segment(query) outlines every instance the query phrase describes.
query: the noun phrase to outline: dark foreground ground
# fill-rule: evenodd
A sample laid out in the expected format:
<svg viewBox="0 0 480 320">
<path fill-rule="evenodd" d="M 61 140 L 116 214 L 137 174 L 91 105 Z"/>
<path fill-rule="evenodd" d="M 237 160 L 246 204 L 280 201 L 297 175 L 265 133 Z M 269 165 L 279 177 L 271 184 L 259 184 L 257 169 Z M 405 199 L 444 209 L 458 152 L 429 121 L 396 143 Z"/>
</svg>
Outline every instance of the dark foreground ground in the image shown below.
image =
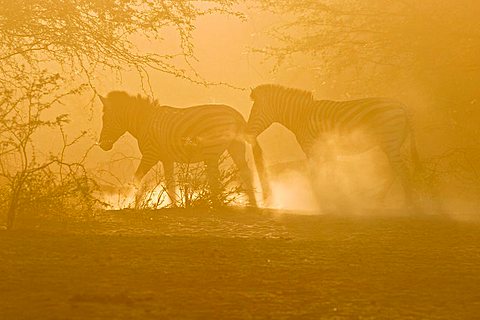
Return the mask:
<svg viewBox="0 0 480 320">
<path fill-rule="evenodd" d="M 0 319 L 406 319 L 480 319 L 480 224 L 473 222 L 461 222 L 442 217 L 394 217 L 298 216 L 272 213 L 234 210 L 214 213 L 163 210 L 154 212 L 107 212 L 88 222 L 39 222 L 12 232 L 0 231 Z"/>
</svg>

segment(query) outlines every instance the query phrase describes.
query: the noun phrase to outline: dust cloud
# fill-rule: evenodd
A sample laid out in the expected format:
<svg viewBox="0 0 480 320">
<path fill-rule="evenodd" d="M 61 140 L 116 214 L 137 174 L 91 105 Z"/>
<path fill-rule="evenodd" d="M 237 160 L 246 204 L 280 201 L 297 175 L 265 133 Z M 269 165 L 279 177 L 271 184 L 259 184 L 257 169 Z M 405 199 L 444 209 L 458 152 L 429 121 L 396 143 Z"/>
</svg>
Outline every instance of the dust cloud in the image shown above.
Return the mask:
<svg viewBox="0 0 480 320">
<path fill-rule="evenodd" d="M 328 150 L 328 160 L 315 159 L 295 161 L 271 167 L 271 181 L 273 196 L 267 207 L 307 214 L 323 214 L 327 213 L 368 215 L 370 213 L 385 210 L 403 210 L 403 191 L 398 180 L 394 178 L 387 158 L 380 148 L 375 147 L 358 154 L 346 154 L 346 150 L 339 147 L 339 143 L 331 140 L 328 145 L 322 142 L 317 143 L 317 148 L 323 151 Z"/>
<path fill-rule="evenodd" d="M 267 208 L 271 208 L 296 212 L 299 214 L 316 214 L 320 213 L 318 204 L 311 186 L 311 183 L 306 174 L 307 173 L 293 170 L 288 170 L 271 178 L 272 198 L 266 205 Z"/>
</svg>

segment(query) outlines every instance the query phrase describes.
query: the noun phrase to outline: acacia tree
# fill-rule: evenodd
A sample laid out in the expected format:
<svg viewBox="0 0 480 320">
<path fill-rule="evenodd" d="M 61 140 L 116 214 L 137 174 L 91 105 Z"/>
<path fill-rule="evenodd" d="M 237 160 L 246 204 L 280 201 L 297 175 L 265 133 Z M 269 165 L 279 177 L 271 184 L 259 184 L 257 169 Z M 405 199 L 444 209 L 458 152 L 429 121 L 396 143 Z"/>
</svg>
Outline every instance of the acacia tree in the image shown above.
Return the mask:
<svg viewBox="0 0 480 320">
<path fill-rule="evenodd" d="M 12 72 L 10 65 L 13 61 L 20 62 L 31 68 L 46 63 L 55 63 L 61 67 L 64 73 L 81 73 L 85 76 L 92 77 L 97 69 L 105 67 L 116 70 L 127 68 L 133 68 L 146 76 L 149 69 L 155 70 L 194 80 L 200 79 L 194 71 L 179 67 L 176 59 L 179 58 L 187 62 L 195 58 L 192 43 L 192 33 L 195 28 L 195 20 L 200 16 L 216 13 L 230 14 L 240 16 L 240 13 L 230 10 L 236 1 L 230 0 L 184 1 L 156 0 L 67 0 L 63 1 L 49 0 L 38 0 L 18 1 L 0 0 L 0 56 L 2 80 L 7 80 Z M 179 47 L 178 52 L 167 52 L 162 45 L 162 32 L 170 29 L 176 31 Z M 149 52 L 139 50 L 136 42 L 144 38 L 158 46 Z"/>
<path fill-rule="evenodd" d="M 289 0 L 259 0 L 263 8 L 289 15 L 289 21 L 272 30 L 271 35 L 278 39 L 281 45 L 268 47 L 261 51 L 276 58 L 280 63 L 298 53 L 317 56 L 318 69 L 325 79 L 329 80 L 345 71 L 358 81 L 353 84 L 362 91 L 373 85 L 378 86 L 387 78 L 394 86 L 398 84 L 397 79 L 414 76 L 415 80 L 428 81 L 438 78 L 431 86 L 443 86 L 438 82 L 446 82 L 445 75 L 460 77 L 464 74 L 477 74 L 480 69 L 480 61 L 476 58 L 480 52 L 480 29 L 477 22 L 480 5 L 473 5 L 467 0 L 453 2 L 428 0 L 423 1 L 405 0 L 386 1 L 382 0 L 324 0 L 320 1 L 308 0 L 293 1 Z"/>
</svg>

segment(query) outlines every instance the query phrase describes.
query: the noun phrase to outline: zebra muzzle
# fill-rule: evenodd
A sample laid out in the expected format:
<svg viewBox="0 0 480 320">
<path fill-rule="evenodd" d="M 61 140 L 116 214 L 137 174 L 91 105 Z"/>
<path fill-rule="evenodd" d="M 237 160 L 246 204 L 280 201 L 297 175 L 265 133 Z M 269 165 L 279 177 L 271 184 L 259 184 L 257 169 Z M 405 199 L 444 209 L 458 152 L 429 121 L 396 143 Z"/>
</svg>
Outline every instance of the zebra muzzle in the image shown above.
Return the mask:
<svg viewBox="0 0 480 320">
<path fill-rule="evenodd" d="M 100 146 L 101 149 L 105 151 L 108 151 L 112 149 L 113 147 L 113 143 L 110 141 L 100 141 L 95 144 L 99 146 Z"/>
</svg>

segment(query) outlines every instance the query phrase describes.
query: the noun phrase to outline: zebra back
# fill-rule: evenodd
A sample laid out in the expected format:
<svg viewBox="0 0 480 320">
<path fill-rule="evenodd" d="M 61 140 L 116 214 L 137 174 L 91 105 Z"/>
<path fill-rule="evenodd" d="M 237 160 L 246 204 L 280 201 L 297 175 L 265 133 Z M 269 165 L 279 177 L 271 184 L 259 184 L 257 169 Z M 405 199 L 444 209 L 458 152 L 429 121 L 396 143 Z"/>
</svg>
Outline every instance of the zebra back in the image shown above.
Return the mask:
<svg viewBox="0 0 480 320">
<path fill-rule="evenodd" d="M 169 159 L 182 162 L 196 162 L 223 153 L 231 141 L 242 135 L 246 126 L 246 122 L 242 115 L 230 106 L 217 104 L 210 104 L 181 108 L 160 105 L 155 101 L 139 96 L 131 96 L 123 92 L 112 92 L 107 96 L 112 102 L 112 106 L 116 115 L 118 124 L 133 135 L 138 141 L 142 154 L 157 159 Z"/>
</svg>

